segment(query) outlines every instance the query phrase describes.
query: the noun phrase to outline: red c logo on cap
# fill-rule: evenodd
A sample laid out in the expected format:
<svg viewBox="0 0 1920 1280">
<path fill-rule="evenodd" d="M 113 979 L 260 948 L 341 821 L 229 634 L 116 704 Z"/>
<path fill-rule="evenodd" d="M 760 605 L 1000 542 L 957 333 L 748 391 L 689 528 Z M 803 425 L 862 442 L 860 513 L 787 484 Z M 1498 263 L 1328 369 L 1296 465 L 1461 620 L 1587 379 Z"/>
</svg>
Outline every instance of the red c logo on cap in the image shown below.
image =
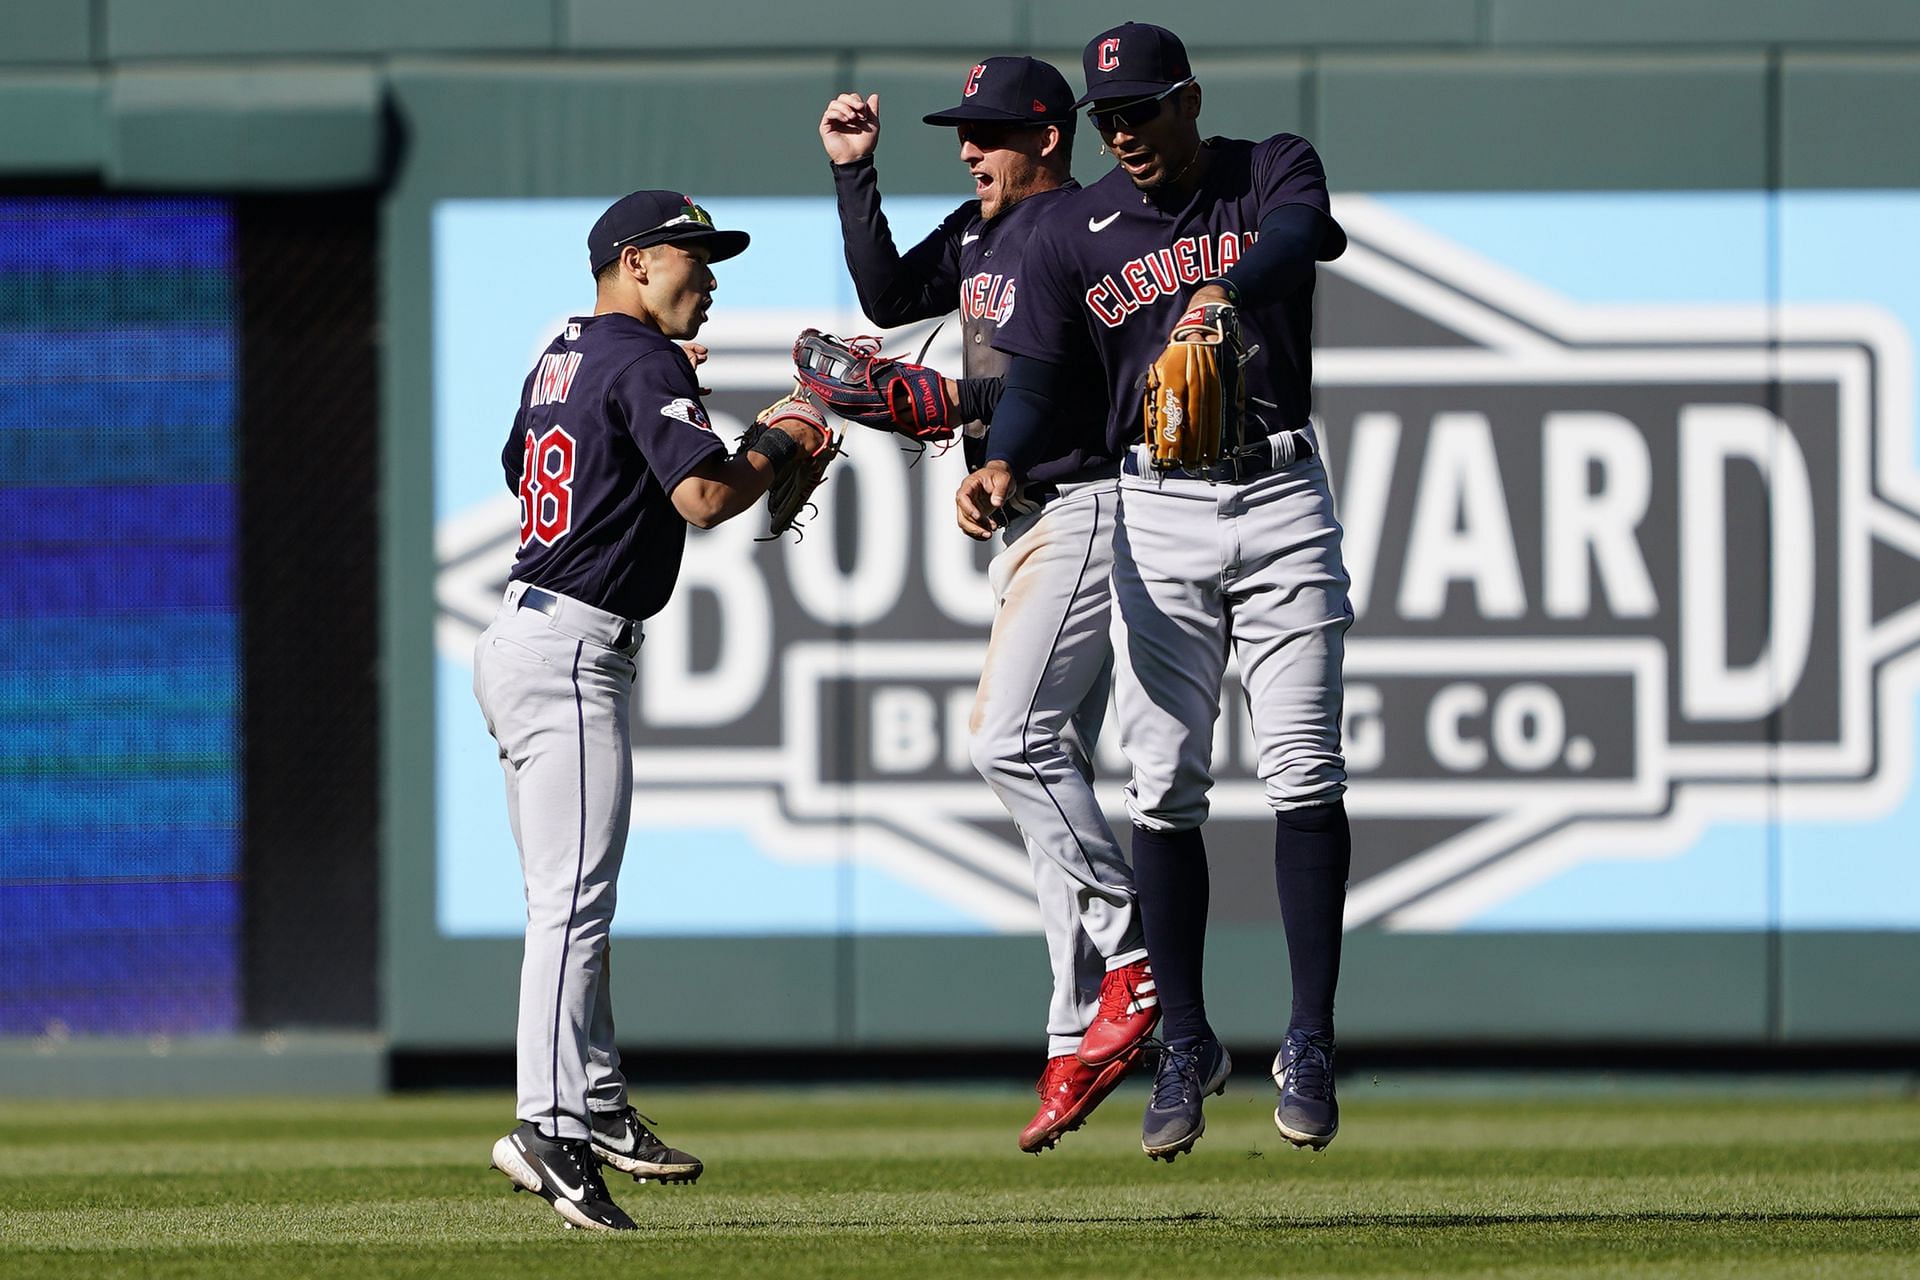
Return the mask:
<svg viewBox="0 0 1920 1280">
<path fill-rule="evenodd" d="M 970 97 L 975 95 L 979 86 L 979 82 L 986 69 L 984 64 L 976 64 L 972 69 L 963 89 L 963 97 Z"/>
<path fill-rule="evenodd" d="M 1098 52 L 1096 66 L 1098 70 L 1105 72 L 1117 71 L 1119 64 L 1119 46 L 1120 42 L 1118 38 L 1109 38 L 1101 43 Z"/>
</svg>

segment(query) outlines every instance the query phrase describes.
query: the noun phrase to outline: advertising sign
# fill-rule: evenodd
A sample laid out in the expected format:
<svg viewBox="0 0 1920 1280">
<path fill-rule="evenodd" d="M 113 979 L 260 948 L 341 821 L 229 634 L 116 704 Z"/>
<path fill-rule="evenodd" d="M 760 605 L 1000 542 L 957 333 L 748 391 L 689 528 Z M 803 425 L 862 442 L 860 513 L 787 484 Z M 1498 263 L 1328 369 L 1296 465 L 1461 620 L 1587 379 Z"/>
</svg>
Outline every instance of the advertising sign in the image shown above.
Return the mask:
<svg viewBox="0 0 1920 1280">
<path fill-rule="evenodd" d="M 1356 857 L 1347 924 L 1402 930 L 1920 928 L 1920 808 L 1913 716 L 1920 631 L 1920 489 L 1911 338 L 1920 325 L 1920 197 L 1893 195 L 1336 196 L 1352 247 L 1319 273 L 1315 408 L 1342 524 L 1356 616 L 1346 663 L 1345 732 Z M 857 428 L 802 537 L 762 543 L 757 513 L 691 537 L 675 602 L 647 625 L 635 692 L 635 813 L 616 931 L 646 935 L 1037 932 L 1026 851 L 967 756 L 967 722 L 992 609 L 983 552 L 952 527 L 959 462 Z M 517 936 L 524 912 L 496 760 L 470 692 L 472 644 L 496 607 L 520 528 L 497 463 L 524 372 L 569 312 L 591 307 L 582 238 L 605 201 L 445 201 L 435 214 L 438 924 L 447 937 Z M 789 384 L 792 337 L 803 327 L 870 333 L 852 305 L 831 200 L 711 200 L 717 222 L 753 232 L 750 253 L 721 267 L 704 379 L 716 428 L 729 438 Z M 1216 919 L 1271 915 L 1271 827 L 1237 685 L 1217 725 L 1210 847 Z M 958 326 L 891 332 L 887 346 L 959 370 Z M 904 245 L 952 208 L 948 200 L 894 199 L 887 207 Z M 1098 751 L 1109 816 L 1124 830 L 1124 764 L 1108 734 Z"/>
</svg>

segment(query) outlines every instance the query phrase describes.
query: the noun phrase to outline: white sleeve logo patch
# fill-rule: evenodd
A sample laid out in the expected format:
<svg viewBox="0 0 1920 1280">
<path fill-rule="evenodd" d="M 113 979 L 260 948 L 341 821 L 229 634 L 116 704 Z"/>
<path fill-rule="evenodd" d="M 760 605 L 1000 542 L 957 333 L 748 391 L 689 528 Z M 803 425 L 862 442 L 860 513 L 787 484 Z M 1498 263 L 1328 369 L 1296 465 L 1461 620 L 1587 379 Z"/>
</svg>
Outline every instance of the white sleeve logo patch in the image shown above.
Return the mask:
<svg viewBox="0 0 1920 1280">
<path fill-rule="evenodd" d="M 712 427 L 703 407 L 694 400 L 682 397 L 674 399 L 665 405 L 662 410 L 663 415 L 682 421 L 703 430 L 711 431 Z"/>
</svg>

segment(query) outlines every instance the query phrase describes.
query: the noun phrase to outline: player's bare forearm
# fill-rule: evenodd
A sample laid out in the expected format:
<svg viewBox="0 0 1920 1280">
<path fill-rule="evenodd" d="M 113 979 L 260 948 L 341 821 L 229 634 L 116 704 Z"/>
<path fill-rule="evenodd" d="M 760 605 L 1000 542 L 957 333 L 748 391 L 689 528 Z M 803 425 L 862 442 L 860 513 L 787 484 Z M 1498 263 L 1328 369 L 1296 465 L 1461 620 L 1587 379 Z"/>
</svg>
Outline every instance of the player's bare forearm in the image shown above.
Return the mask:
<svg viewBox="0 0 1920 1280">
<path fill-rule="evenodd" d="M 777 474 L 773 462 L 762 453 L 752 451 L 732 457 L 712 457 L 695 468 L 672 490 L 671 499 L 677 511 L 696 528 L 711 529 L 753 507 L 773 485 Z M 824 442 L 819 431 L 801 431 L 782 424 L 772 429 L 784 431 L 803 452 L 812 453 Z"/>
<path fill-rule="evenodd" d="M 969 474 L 962 482 L 956 494 L 956 519 L 961 530 L 974 540 L 985 541 L 991 537 L 1001 518 L 1002 509 L 1014 486 L 1012 473 L 1006 462 L 990 461 L 980 469 Z"/>
<path fill-rule="evenodd" d="M 764 457 L 750 454 L 741 457 L 713 459 L 698 466 L 673 489 L 671 496 L 674 507 L 693 527 L 710 529 L 750 508 L 764 495 L 773 482 L 773 465 Z"/>
</svg>

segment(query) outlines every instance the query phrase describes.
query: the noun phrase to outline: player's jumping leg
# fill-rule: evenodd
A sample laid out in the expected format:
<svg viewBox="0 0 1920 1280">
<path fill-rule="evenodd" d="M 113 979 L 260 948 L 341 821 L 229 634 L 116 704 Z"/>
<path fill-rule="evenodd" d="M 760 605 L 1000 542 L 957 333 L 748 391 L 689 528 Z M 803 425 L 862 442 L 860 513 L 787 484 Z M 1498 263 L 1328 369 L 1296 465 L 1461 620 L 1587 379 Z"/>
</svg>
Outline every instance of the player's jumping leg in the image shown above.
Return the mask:
<svg viewBox="0 0 1920 1280">
<path fill-rule="evenodd" d="M 1143 1044 L 1162 1016 L 1156 982 L 1144 946 L 1144 933 L 1140 925 L 1136 886 L 1133 929 L 1121 953 L 1101 957 L 1095 971 L 1098 977 L 1097 1006 L 1074 1053 L 1086 1066 L 1101 1067 L 1125 1057 Z M 1089 787 L 1093 786 L 1093 755 L 1108 708 L 1112 685 L 1111 652 L 1096 685 L 1087 694 L 1073 718 L 1070 742 Z"/>
<path fill-rule="evenodd" d="M 1297 1146 L 1326 1147 L 1338 1132 L 1339 1115 L 1334 1083 L 1333 1005 L 1340 960 L 1345 892 L 1351 865 L 1351 839 L 1343 799 L 1276 812 L 1276 882 L 1281 904 L 1293 982 L 1292 1010 L 1286 1038 L 1271 1071 L 1280 1095 L 1274 1120 L 1281 1134 Z"/>
<path fill-rule="evenodd" d="M 1133 825 L 1133 855 L 1143 923 L 1164 1016 L 1162 1035 L 1166 1045 L 1143 1122 L 1142 1145 L 1150 1156 L 1170 1160 L 1191 1149 L 1204 1131 L 1203 1099 L 1223 1089 L 1231 1062 L 1207 1021 L 1202 980 L 1209 883 L 1201 825 L 1207 815 L 1213 729 L 1225 663 L 1227 624 L 1219 589 L 1220 561 L 1212 536 L 1222 491 L 1204 482 L 1124 477 L 1114 573 L 1116 690 L 1122 746 L 1133 772 L 1126 792 Z"/>
<path fill-rule="evenodd" d="M 1071 486 L 1036 515 L 1015 523 L 989 571 L 998 606 L 970 728 L 972 760 L 1017 824 L 1028 850 L 1054 979 L 1048 1026 L 1048 1064 L 1038 1086 L 1042 1104 L 1020 1135 L 1021 1150 L 1042 1151 L 1079 1124 L 1137 1060 L 1135 1050 L 1158 1016 L 1150 991 L 1130 1001 L 1124 995 L 1149 984 L 1129 869 L 1093 792 L 1091 753 L 1111 675 L 1108 584 L 1114 499 L 1111 483 Z M 1104 1051 L 1091 1066 L 1076 1057 L 1092 1027 Z M 1124 994 L 1109 1001 L 1102 998 L 1109 987 Z"/>
<path fill-rule="evenodd" d="M 1339 734 L 1344 636 L 1352 617 L 1323 465 L 1316 458 L 1246 486 L 1243 544 L 1285 548 L 1277 555 L 1247 562 L 1228 588 L 1234 599 L 1234 634 L 1269 803 L 1276 813 L 1275 868 L 1293 981 L 1292 1012 L 1283 1045 L 1272 1066 L 1280 1095 L 1274 1121 L 1282 1135 L 1297 1146 L 1321 1149 L 1334 1139 L 1340 1122 L 1334 1080 L 1334 996 L 1339 971 L 1345 891 L 1351 865 L 1351 838 L 1342 796 L 1346 778 Z"/>
</svg>

